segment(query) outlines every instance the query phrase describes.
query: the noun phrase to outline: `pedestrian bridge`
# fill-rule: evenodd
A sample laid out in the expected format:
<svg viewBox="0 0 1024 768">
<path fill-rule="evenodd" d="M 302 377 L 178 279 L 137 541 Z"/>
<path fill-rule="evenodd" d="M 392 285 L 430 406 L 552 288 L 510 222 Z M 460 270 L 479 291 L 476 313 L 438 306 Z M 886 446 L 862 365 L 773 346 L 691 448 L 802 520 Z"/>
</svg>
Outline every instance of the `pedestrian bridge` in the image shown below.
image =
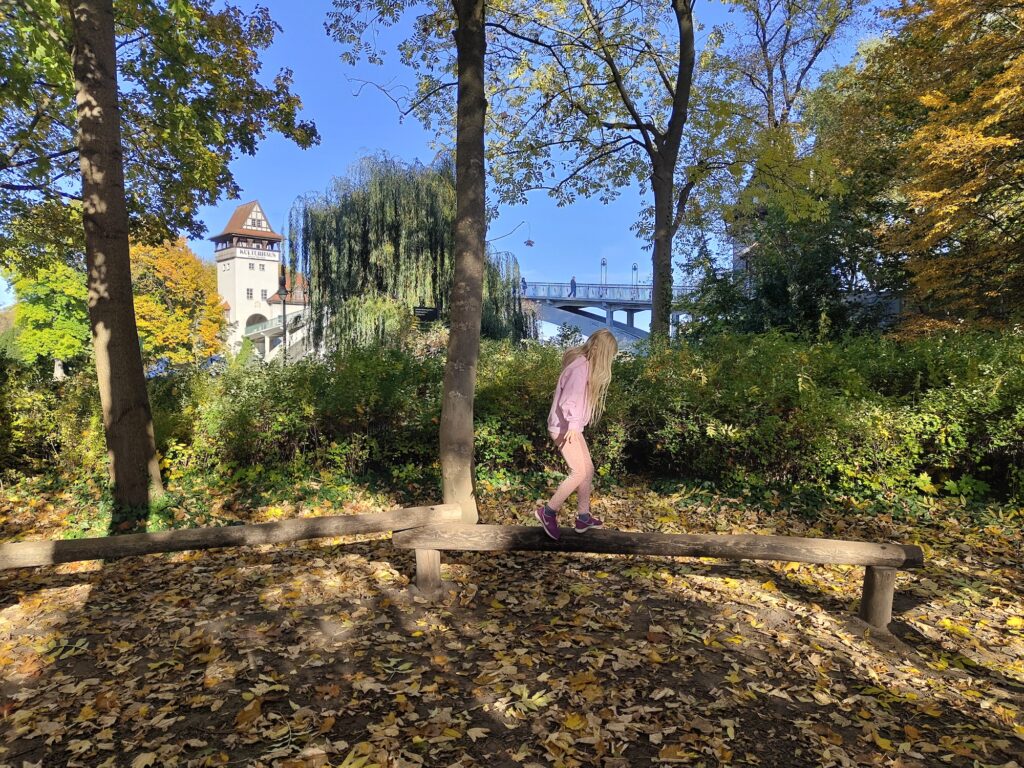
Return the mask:
<svg viewBox="0 0 1024 768">
<path fill-rule="evenodd" d="M 576 326 L 585 336 L 605 327 L 614 334 L 619 342 L 627 345 L 648 337 L 649 332 L 636 326 L 636 313 L 652 310 L 652 285 L 637 285 L 576 283 L 574 288 L 571 283 L 527 282 L 521 288 L 521 297 L 537 304 L 539 320 L 559 325 Z M 677 299 L 691 292 L 693 285 L 678 285 L 673 287 L 673 298 Z M 672 318 L 674 327 L 676 318 L 675 313 Z M 621 319 L 615 315 L 620 312 Z"/>
<path fill-rule="evenodd" d="M 297 359 L 306 355 L 310 351 L 306 331 L 308 319 L 308 308 L 302 308 L 272 319 L 246 326 L 243 333 L 245 338 L 251 340 L 257 353 L 265 360 L 270 360 L 277 356 L 284 350 L 291 359 Z"/>
<path fill-rule="evenodd" d="M 636 314 L 652 310 L 652 287 L 648 285 L 630 285 L 594 283 L 567 283 L 526 281 L 520 288 L 522 298 L 537 305 L 537 319 L 559 326 L 566 325 L 577 327 L 583 335 L 588 336 L 602 328 L 610 330 L 621 344 L 628 345 L 647 338 L 649 333 L 636 325 Z M 286 317 L 278 317 L 246 326 L 244 336 L 252 341 L 258 354 L 266 360 L 275 359 L 284 349 L 290 359 L 299 359 L 310 352 L 307 330 L 308 307 L 288 312 Z M 673 297 L 677 299 L 693 291 L 693 285 L 674 285 Z M 678 317 L 673 313 L 672 326 Z"/>
</svg>

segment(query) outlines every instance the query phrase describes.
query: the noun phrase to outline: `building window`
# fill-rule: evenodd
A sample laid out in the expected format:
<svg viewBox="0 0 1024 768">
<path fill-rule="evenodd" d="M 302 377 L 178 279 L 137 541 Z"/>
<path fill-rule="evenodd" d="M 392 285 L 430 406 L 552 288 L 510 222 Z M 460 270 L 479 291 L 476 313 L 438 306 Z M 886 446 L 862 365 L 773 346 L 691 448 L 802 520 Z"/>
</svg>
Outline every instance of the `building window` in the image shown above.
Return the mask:
<svg viewBox="0 0 1024 768">
<path fill-rule="evenodd" d="M 263 272 L 264 270 L 265 272 L 265 264 L 261 263 L 259 265 L 259 271 Z"/>
<path fill-rule="evenodd" d="M 251 262 L 249 262 L 248 266 L 250 271 L 256 270 L 255 269 L 255 264 Z"/>
<path fill-rule="evenodd" d="M 253 290 L 252 288 L 248 288 L 247 290 L 246 288 L 246 298 L 249 299 L 253 299 Z"/>
<path fill-rule="evenodd" d="M 266 289 L 261 289 L 261 299 L 266 300 L 268 296 L 268 290 Z"/>
</svg>

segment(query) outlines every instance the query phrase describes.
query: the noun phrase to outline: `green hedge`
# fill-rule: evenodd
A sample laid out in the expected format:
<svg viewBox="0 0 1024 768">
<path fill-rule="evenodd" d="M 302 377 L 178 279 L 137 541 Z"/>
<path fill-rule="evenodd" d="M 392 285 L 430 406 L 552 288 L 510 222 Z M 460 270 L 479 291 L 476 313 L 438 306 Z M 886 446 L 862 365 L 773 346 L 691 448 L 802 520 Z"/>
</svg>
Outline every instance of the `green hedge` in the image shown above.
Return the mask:
<svg viewBox="0 0 1024 768">
<path fill-rule="evenodd" d="M 778 334 L 721 336 L 693 345 L 674 346 L 619 356 L 605 416 L 590 438 L 599 472 L 610 476 L 629 471 L 657 477 L 797 489 L 813 488 L 869 496 L 887 492 L 1024 497 L 1024 334 L 960 335 L 906 342 L 864 336 L 836 342 L 813 343 Z M 302 361 L 285 367 L 237 361 L 217 377 L 195 371 L 152 382 L 151 392 L 158 443 L 170 479 L 191 473 L 243 481 L 299 463 L 304 472 L 383 475 L 395 481 L 436 479 L 443 350 L 436 343 L 415 350 L 353 349 L 322 361 Z M 546 432 L 546 416 L 562 350 L 539 344 L 484 343 L 476 399 L 478 480 L 492 487 L 508 486 L 520 474 L 559 466 Z M 85 374 L 62 385 L 27 381 L 7 373 L 11 391 L 0 431 L 0 457 L 23 456 L 73 472 L 86 467 L 102 472 L 103 450 L 93 387 Z"/>
</svg>

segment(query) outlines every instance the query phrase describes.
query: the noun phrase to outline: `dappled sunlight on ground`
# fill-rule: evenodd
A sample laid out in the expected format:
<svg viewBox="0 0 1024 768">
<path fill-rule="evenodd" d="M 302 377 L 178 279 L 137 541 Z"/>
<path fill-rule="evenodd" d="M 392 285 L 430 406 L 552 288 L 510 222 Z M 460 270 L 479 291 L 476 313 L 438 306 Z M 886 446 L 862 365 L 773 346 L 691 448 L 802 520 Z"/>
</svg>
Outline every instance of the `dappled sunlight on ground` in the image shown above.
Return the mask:
<svg viewBox="0 0 1024 768">
<path fill-rule="evenodd" d="M 778 510 L 769 515 L 731 499 L 700 503 L 634 489 L 604 492 L 595 509 L 611 526 L 635 530 L 768 532 L 928 543 L 927 568 L 898 578 L 894 636 L 879 636 L 854 617 L 863 570 L 851 567 L 592 555 L 447 553 L 442 557 L 448 596 L 431 605 L 409 588 L 414 556 L 379 536 L 119 560 L 77 572 L 70 566 L 0 574 L 0 654 L 6 662 L 0 697 L 0 764 L 92 765 L 329 765 L 432 766 L 597 766 L 617 768 L 643 764 L 835 766 L 1012 766 L 1024 750 L 1024 602 L 1020 594 L 1019 531 L 829 518 L 807 521 Z M 527 522 L 529 513 L 492 498 L 484 505 L 484 517 L 501 509 L 507 523 Z"/>
</svg>

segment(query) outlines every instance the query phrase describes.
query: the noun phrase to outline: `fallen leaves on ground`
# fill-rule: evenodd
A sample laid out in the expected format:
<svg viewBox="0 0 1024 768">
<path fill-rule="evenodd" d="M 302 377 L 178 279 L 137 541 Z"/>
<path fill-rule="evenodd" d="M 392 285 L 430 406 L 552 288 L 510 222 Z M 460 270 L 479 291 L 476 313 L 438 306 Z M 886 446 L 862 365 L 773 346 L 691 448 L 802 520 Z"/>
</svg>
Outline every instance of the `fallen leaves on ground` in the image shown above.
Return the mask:
<svg viewBox="0 0 1024 768">
<path fill-rule="evenodd" d="M 385 536 L 82 563 L 0 574 L 0 766 L 253 766 L 374 768 L 420 766 L 598 766 L 616 768 L 646 764 L 800 766 L 1018 766 L 1024 753 L 1024 580 L 1020 561 L 1021 531 L 1010 526 L 974 526 L 952 519 L 912 525 L 844 510 L 823 513 L 813 522 L 779 508 L 768 515 L 735 499 L 617 488 L 601 496 L 596 511 L 614 528 L 676 532 L 751 532 L 918 543 L 926 550 L 926 568 L 897 577 L 895 637 L 879 636 L 854 618 L 863 570 L 855 567 L 587 555 L 444 553 L 448 596 L 432 605 L 409 591 L 413 554 L 393 549 Z M 510 520 L 510 509 L 503 499 L 490 499 L 484 518 Z"/>
</svg>

